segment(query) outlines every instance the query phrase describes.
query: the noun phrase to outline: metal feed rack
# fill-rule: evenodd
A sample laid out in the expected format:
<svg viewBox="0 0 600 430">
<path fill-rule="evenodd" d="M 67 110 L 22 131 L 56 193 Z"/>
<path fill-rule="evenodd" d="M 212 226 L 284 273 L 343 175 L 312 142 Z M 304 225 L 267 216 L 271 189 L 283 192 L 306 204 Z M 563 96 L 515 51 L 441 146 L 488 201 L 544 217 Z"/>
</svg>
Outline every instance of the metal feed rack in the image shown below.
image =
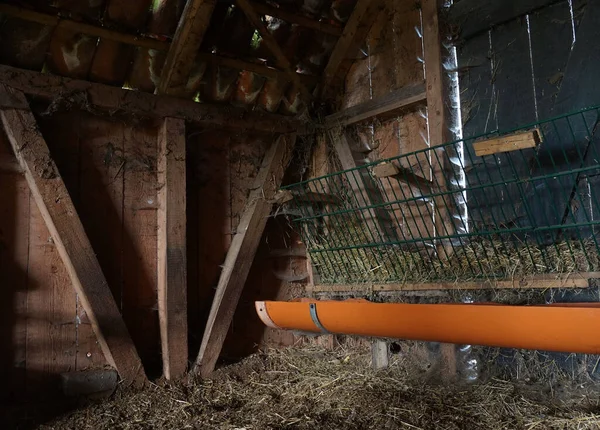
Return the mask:
<svg viewBox="0 0 600 430">
<path fill-rule="evenodd" d="M 463 281 L 481 279 L 509 279 L 517 275 L 596 271 L 600 266 L 600 250 L 597 233 L 600 216 L 598 197 L 600 189 L 600 141 L 597 130 L 599 106 L 515 129 L 487 134 L 401 155 L 284 187 L 296 197 L 289 203 L 293 219 L 305 242 L 320 283 Z M 477 155 L 473 145 L 486 147 L 488 139 L 508 140 L 517 133 L 533 132 L 539 135 L 539 144 L 519 149 Z"/>
</svg>

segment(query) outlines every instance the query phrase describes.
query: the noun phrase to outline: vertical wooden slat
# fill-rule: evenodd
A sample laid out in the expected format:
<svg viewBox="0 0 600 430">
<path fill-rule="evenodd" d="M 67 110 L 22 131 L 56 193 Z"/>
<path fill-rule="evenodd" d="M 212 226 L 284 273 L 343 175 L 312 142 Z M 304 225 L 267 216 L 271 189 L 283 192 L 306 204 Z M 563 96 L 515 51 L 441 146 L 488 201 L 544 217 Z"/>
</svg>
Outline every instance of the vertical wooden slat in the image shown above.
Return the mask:
<svg viewBox="0 0 600 430">
<path fill-rule="evenodd" d="M 154 133 L 139 128 L 123 127 L 122 134 L 125 162 L 123 192 L 124 196 L 123 211 L 123 315 L 147 371 L 159 375 L 161 366 L 160 336 L 158 316 L 157 293 L 157 196 L 158 190 L 156 158 L 158 142 Z"/>
<path fill-rule="evenodd" d="M 30 208 L 30 239 L 28 279 L 27 312 L 27 323 L 26 359 L 27 391 L 29 395 L 57 388 L 51 381 L 59 373 L 75 370 L 76 344 L 76 299 L 68 273 L 59 254 L 56 235 L 50 233 L 43 215 L 32 197 Z"/>
<path fill-rule="evenodd" d="M 230 135 L 216 130 L 205 131 L 188 133 L 188 198 L 187 202 L 188 212 L 188 227 L 187 231 L 188 243 L 188 320 L 190 336 L 188 348 L 192 357 L 197 355 L 222 265 L 231 241 L 231 193 L 229 159 Z"/>
<path fill-rule="evenodd" d="M 78 211 L 118 308 L 121 309 L 122 301 L 122 262 L 121 255 L 123 248 L 122 232 L 123 180 L 124 158 L 120 124 L 94 115 L 80 114 L 77 130 L 81 144 L 80 193 Z M 77 310 L 80 321 L 78 341 L 77 370 L 104 366 L 106 362 L 94 333 L 88 316 L 81 304 Z"/>
<path fill-rule="evenodd" d="M 0 380 L 5 381 L 0 390 L 0 399 L 17 398 L 24 394 L 25 380 L 27 321 L 25 317 L 27 300 L 27 273 L 29 242 L 29 189 L 23 176 L 15 168 L 17 164 L 8 142 L 0 132 L 0 159 L 7 161 L 0 164 L 0 194 L 4 202 L 0 207 L 0 340 L 3 345 L 0 355 Z"/>
<path fill-rule="evenodd" d="M 44 252 L 55 247 L 64 263 L 68 274 L 85 307 L 107 360 L 116 367 L 126 384 L 143 384 L 146 379 L 138 356 L 112 296 L 68 192 L 46 144 L 38 129 L 37 124 L 23 93 L 2 85 L 0 89 L 0 99 L 5 103 L 4 110 L 0 110 L 0 117 L 8 138 L 25 175 L 35 201 L 48 228 L 50 234 L 46 237 L 40 228 L 37 249 Z M 47 334 L 49 343 L 53 341 L 55 327 L 51 327 Z M 34 295 L 28 301 L 28 305 L 37 303 Z M 75 318 L 75 314 L 62 316 L 67 320 Z M 72 304 L 73 314 L 75 311 L 75 303 Z"/>
<path fill-rule="evenodd" d="M 200 350 L 194 370 L 204 376 L 210 374 L 214 369 L 252 264 L 272 207 L 272 200 L 281 183 L 285 171 L 290 160 L 295 141 L 295 136 L 281 136 L 266 153 L 241 217 L 240 222 L 226 257 Z"/>
<path fill-rule="evenodd" d="M 158 300 L 163 366 L 163 374 L 168 379 L 180 379 L 186 372 L 188 356 L 187 333 L 187 278 L 186 225 L 186 156 L 185 123 L 182 119 L 165 118 L 159 133 L 158 164 L 157 168 L 159 189 L 158 198 L 158 255 L 157 259 L 158 271 Z"/>
</svg>

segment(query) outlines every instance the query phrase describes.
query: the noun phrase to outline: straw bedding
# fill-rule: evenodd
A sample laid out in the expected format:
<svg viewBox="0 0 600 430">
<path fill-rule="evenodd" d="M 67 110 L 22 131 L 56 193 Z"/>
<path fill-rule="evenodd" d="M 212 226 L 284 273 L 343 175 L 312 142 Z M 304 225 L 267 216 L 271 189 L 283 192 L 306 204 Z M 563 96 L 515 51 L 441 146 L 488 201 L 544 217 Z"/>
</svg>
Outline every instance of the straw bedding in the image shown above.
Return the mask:
<svg viewBox="0 0 600 430">
<path fill-rule="evenodd" d="M 600 409 L 597 396 L 584 391 L 561 398 L 543 395 L 542 387 L 520 385 L 496 379 L 472 385 L 425 383 L 422 375 L 398 358 L 387 370 L 375 371 L 369 367 L 370 356 L 367 349 L 325 351 L 314 346 L 273 351 L 254 355 L 241 362 L 218 371 L 212 379 L 175 384 L 153 385 L 143 391 L 121 391 L 105 402 L 88 405 L 41 427 L 45 429 L 238 429 L 507 429 L 600 429 Z"/>
</svg>

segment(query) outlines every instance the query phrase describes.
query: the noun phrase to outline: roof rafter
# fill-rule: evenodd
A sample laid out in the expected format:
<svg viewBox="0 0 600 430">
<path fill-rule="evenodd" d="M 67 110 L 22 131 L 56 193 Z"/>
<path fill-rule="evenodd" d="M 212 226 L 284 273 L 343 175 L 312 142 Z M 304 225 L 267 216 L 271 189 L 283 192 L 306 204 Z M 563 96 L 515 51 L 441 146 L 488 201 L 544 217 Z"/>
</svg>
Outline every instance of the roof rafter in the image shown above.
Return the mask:
<svg viewBox="0 0 600 430">
<path fill-rule="evenodd" d="M 157 87 L 157 94 L 163 94 L 176 95 L 179 90 L 185 86 L 189 77 L 191 70 L 205 33 L 208 28 L 216 2 L 216 0 L 189 0 L 186 5 L 178 25 L 177 29 L 162 70 L 160 81 Z"/>
<path fill-rule="evenodd" d="M 252 5 L 249 0 L 236 0 L 236 3 L 244 13 L 250 22 L 258 31 L 270 52 L 275 56 L 277 62 L 277 66 L 281 68 L 287 75 L 291 81 L 299 90 L 302 95 L 305 102 L 308 103 L 312 98 L 310 93 L 301 81 L 299 76 L 293 68 L 291 63 L 273 36 L 263 23 L 261 18 Z"/>
</svg>

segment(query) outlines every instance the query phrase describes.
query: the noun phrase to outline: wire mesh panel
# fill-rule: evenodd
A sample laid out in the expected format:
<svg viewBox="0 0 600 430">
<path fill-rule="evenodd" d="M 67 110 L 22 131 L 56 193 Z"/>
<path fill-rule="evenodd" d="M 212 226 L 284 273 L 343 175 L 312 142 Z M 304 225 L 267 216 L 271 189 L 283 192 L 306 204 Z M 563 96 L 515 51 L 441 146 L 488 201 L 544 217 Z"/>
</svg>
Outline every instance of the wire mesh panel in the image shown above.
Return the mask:
<svg viewBox="0 0 600 430">
<path fill-rule="evenodd" d="M 503 278 L 534 274 L 598 271 L 600 264 L 597 232 L 600 221 L 598 198 L 600 188 L 599 139 L 597 135 L 598 107 L 585 110 L 501 133 L 497 132 L 402 155 L 285 187 L 296 197 L 290 203 L 295 223 L 304 239 L 321 283 L 394 282 L 417 282 Z M 477 156 L 472 144 L 493 138 L 536 128 L 541 143 L 533 147 Z"/>
</svg>

